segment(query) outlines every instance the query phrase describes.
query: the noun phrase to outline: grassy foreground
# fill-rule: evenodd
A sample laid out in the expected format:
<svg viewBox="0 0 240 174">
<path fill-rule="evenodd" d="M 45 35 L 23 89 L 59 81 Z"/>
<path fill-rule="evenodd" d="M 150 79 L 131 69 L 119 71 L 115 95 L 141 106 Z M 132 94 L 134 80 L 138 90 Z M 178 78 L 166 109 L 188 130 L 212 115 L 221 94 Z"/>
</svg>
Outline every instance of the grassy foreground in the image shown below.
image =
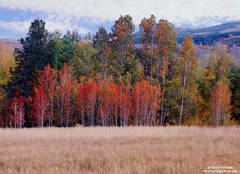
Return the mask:
<svg viewBox="0 0 240 174">
<path fill-rule="evenodd" d="M 151 174 L 155 173 L 172 174 L 200 174 L 210 166 L 231 166 L 240 174 L 240 127 L 234 127 L 209 128 L 189 127 L 161 127 L 157 128 L 143 127 L 135 127 L 121 128 L 107 127 L 83 128 L 80 127 L 76 128 L 68 128 L 16 129 L 0 129 L 0 174 L 17 174 L 21 173 L 28 174 L 64 174 L 69 173 L 73 174 L 84 173 L 84 174 L 91 173 L 111 174 L 118 173 L 124 174 L 133 173 L 142 173 Z"/>
</svg>

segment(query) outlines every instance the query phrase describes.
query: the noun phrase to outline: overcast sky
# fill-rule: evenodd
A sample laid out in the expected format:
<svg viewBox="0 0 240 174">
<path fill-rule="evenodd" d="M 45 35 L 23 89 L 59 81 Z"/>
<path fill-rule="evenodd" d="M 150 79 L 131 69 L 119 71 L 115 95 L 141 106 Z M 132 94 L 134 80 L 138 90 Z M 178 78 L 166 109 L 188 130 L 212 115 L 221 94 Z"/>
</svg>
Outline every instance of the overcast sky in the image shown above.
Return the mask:
<svg viewBox="0 0 240 174">
<path fill-rule="evenodd" d="M 84 34 L 88 32 L 94 33 L 99 26 L 103 25 L 110 31 L 111 26 L 116 19 L 121 15 L 129 14 L 133 17 L 135 25 L 138 25 L 143 17 L 149 17 L 152 13 L 159 19 L 161 18 L 166 19 L 173 23 L 177 27 L 196 27 L 211 26 L 230 21 L 240 20 L 240 0 L 0 0 L 0 38 L 17 38 L 25 36 L 31 21 L 37 18 L 46 20 L 48 31 L 59 30 L 63 32 L 76 29 L 81 33 Z"/>
</svg>

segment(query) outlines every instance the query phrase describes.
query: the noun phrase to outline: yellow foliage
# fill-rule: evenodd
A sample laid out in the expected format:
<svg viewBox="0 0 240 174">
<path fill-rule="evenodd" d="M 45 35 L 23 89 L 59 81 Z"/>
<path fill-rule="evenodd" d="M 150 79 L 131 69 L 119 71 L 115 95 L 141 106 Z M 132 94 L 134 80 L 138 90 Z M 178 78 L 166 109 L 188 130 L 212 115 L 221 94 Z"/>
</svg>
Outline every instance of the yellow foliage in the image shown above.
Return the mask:
<svg viewBox="0 0 240 174">
<path fill-rule="evenodd" d="M 7 72 L 9 71 L 10 67 L 12 67 L 14 63 L 14 48 L 9 47 L 5 46 L 3 42 L 1 42 L 0 45 L 0 66 L 1 70 L 3 70 Z"/>
</svg>

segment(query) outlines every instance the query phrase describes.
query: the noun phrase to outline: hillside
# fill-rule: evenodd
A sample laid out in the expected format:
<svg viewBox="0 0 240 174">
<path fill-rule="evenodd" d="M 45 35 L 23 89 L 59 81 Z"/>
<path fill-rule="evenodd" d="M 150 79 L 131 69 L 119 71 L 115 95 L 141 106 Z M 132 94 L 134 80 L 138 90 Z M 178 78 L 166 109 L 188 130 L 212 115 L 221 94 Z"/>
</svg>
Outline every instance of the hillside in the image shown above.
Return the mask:
<svg viewBox="0 0 240 174">
<path fill-rule="evenodd" d="M 227 45 L 228 47 L 228 52 L 232 55 L 236 65 L 240 65 L 240 21 L 238 22 L 232 22 L 214 26 L 210 27 L 196 29 L 184 28 L 177 28 L 177 37 L 176 37 L 178 44 L 178 49 L 182 48 L 181 47 L 181 43 L 184 39 L 187 34 L 193 35 L 193 39 L 195 44 L 196 54 L 199 58 L 202 65 L 206 66 L 207 64 L 207 56 L 212 53 L 212 49 L 208 46 L 212 46 L 218 43 Z M 136 47 L 139 48 L 141 47 L 140 37 L 140 33 L 139 31 L 135 33 L 135 38 Z M 201 45 L 205 45 L 209 47 L 201 46 L 199 45 Z"/>
<path fill-rule="evenodd" d="M 214 45 L 218 42 L 222 42 L 227 45 L 231 46 L 235 45 L 240 46 L 240 21 L 238 22 L 231 22 L 223 24 L 210 27 L 200 28 L 196 29 L 188 28 L 177 28 L 177 36 L 176 38 L 178 43 L 181 43 L 184 39 L 187 34 L 191 34 L 193 37 L 195 44 L 200 45 L 200 44 L 207 45 Z M 140 43 L 140 33 L 139 31 L 135 33 L 135 43 Z"/>
<path fill-rule="evenodd" d="M 210 27 L 196 29 L 178 28 L 177 31 L 177 39 L 178 43 L 181 43 L 184 39 L 187 34 L 191 34 L 193 37 L 195 44 L 212 45 L 216 44 L 218 42 L 222 42 L 230 46 L 236 45 L 240 46 L 240 22 L 229 22 L 231 23 L 227 23 Z M 227 42 L 225 41 L 227 38 Z"/>
</svg>

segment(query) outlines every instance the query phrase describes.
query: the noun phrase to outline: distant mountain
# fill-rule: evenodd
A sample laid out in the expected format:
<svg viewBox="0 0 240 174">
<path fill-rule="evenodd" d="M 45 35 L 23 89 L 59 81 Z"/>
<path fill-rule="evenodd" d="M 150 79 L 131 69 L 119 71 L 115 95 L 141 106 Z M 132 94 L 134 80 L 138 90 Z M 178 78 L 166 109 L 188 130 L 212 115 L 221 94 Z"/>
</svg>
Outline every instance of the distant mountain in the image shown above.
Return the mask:
<svg viewBox="0 0 240 174">
<path fill-rule="evenodd" d="M 240 21 L 235 21 L 237 22 L 231 22 L 223 24 L 210 27 L 200 28 L 196 29 L 186 28 L 177 28 L 177 36 L 176 38 L 178 43 L 182 43 L 182 42 L 187 34 L 191 34 L 193 36 L 194 42 L 195 44 L 200 45 L 200 44 L 207 45 L 214 45 L 218 42 L 220 42 L 229 46 L 231 46 L 235 45 L 240 46 Z M 135 43 L 140 43 L 140 32 L 136 32 L 135 35 Z"/>
<path fill-rule="evenodd" d="M 7 47 L 15 49 L 16 48 L 21 48 L 21 45 L 18 40 L 10 39 L 0 38 L 0 45 L 3 45 Z"/>
<path fill-rule="evenodd" d="M 236 36 L 240 36 L 240 21 L 236 21 L 238 22 L 231 22 L 223 24 L 210 27 L 196 29 L 178 28 L 177 31 L 177 39 L 178 43 L 181 43 L 184 39 L 187 34 L 191 34 L 193 37 L 195 44 L 201 45 L 199 44 L 208 45 L 213 45 L 217 43 L 217 42 L 221 42 L 230 46 L 236 45 L 240 46 L 240 37 L 236 37 Z M 222 41 L 224 40 L 228 41 L 226 42 Z"/>
</svg>

